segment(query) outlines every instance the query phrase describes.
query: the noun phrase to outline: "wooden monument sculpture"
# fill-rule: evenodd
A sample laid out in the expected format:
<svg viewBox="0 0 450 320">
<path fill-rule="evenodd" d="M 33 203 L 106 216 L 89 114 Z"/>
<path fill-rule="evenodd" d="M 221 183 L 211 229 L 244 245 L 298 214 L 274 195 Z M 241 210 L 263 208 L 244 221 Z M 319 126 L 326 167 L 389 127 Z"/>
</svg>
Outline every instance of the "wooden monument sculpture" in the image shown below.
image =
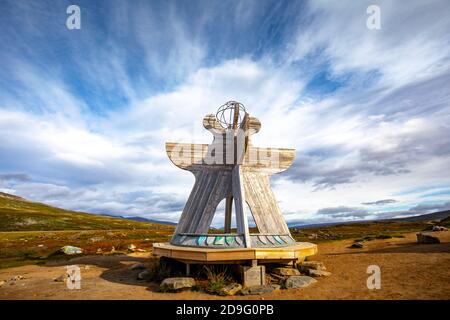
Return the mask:
<svg viewBox="0 0 450 320">
<path fill-rule="evenodd" d="M 292 237 L 271 189 L 269 179 L 271 175 L 286 170 L 294 161 L 295 149 L 267 148 L 254 147 L 251 142 L 251 136 L 260 130 L 261 124 L 259 120 L 247 113 L 243 105 L 237 102 L 231 101 L 220 107 L 216 114 L 207 114 L 203 120 L 203 126 L 214 135 L 212 144 L 166 143 L 166 151 L 171 161 L 180 168 L 192 172 L 195 177 L 195 183 L 183 211 L 170 244 L 154 244 L 154 254 L 175 258 L 190 263 L 194 261 L 253 260 L 273 258 L 294 261 L 300 257 L 315 254 L 316 246 L 309 243 L 296 243 Z M 225 213 L 223 233 L 210 234 L 209 229 L 218 205 L 225 198 Z M 249 213 L 253 215 L 258 233 L 250 233 L 247 217 Z M 233 202 L 235 210 L 236 232 L 232 232 L 231 224 Z"/>
<path fill-rule="evenodd" d="M 166 149 L 169 157 L 175 165 L 192 172 L 195 176 L 195 184 L 181 216 L 171 243 L 177 245 L 211 247 L 262 247 L 283 246 L 295 243 L 275 199 L 269 183 L 269 175 L 286 170 L 293 163 L 295 149 L 263 149 L 252 146 L 250 137 L 260 130 L 261 125 L 258 119 L 249 115 L 241 104 L 233 101 L 221 106 L 216 115 L 210 114 L 204 117 L 203 126 L 213 134 L 214 139 L 211 145 L 202 145 L 166 143 Z M 217 206 L 224 199 L 226 198 L 224 231 L 224 235 L 207 235 Z M 253 215 L 259 234 L 250 234 L 247 219 L 248 213 Z M 231 234 L 232 202 L 235 208 L 237 233 Z M 180 151 L 185 152 L 192 157 L 180 155 Z M 247 202 L 251 212 L 247 212 L 245 202 Z"/>
</svg>

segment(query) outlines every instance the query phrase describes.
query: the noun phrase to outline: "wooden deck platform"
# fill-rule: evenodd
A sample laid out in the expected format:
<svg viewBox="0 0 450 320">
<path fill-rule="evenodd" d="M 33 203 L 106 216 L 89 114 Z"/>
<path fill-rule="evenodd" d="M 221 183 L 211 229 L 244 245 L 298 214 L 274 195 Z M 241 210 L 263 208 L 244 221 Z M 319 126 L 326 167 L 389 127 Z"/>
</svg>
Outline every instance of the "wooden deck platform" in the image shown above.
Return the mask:
<svg viewBox="0 0 450 320">
<path fill-rule="evenodd" d="M 221 263 L 225 264 L 238 263 L 243 263 L 249 261 L 256 260 L 260 263 L 265 263 L 297 261 L 302 261 L 306 257 L 311 256 L 317 253 L 317 245 L 306 242 L 298 242 L 294 245 L 274 248 L 236 248 L 216 249 L 178 246 L 171 245 L 170 243 L 153 243 L 153 254 L 157 256 L 172 258 L 189 264 L 200 263 Z"/>
</svg>

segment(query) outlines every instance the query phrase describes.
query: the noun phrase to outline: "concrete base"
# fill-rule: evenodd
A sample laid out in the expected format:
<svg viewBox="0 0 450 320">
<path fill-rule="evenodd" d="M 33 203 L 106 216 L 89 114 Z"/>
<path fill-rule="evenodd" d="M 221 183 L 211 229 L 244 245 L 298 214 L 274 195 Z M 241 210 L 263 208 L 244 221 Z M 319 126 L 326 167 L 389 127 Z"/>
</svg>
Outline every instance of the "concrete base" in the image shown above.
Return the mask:
<svg viewBox="0 0 450 320">
<path fill-rule="evenodd" d="M 265 266 L 261 265 L 263 266 L 239 266 L 242 281 L 242 285 L 245 287 L 250 287 L 264 285 L 266 284 L 265 277 Z"/>
</svg>

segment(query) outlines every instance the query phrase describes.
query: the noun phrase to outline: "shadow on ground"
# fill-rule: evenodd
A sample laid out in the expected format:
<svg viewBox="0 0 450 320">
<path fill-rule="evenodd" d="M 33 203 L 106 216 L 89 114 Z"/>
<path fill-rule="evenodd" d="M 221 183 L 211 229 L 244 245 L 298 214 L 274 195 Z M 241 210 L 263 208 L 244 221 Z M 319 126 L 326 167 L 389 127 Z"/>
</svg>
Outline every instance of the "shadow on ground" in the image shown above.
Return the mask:
<svg viewBox="0 0 450 320">
<path fill-rule="evenodd" d="M 148 257 L 138 257 L 121 254 L 119 255 L 114 255 L 100 256 L 96 255 L 90 256 L 84 256 L 61 260 L 55 260 L 47 262 L 45 266 L 61 266 L 82 264 L 87 265 L 91 265 L 106 269 L 106 270 L 101 273 L 100 278 L 115 283 L 127 285 L 147 287 L 147 290 L 155 292 L 158 291 L 159 287 L 158 283 L 137 279 L 138 274 L 143 271 L 142 269 L 136 270 L 130 270 L 129 267 L 134 264 L 141 263 L 147 266 L 156 258 Z"/>
</svg>

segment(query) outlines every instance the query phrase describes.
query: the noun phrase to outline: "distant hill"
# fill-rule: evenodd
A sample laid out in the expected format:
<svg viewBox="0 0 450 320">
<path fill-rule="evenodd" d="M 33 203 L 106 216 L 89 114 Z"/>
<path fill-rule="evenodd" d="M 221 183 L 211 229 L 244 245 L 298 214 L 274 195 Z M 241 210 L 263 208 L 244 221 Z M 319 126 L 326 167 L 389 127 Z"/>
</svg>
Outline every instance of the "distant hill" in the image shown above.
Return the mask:
<svg viewBox="0 0 450 320">
<path fill-rule="evenodd" d="M 33 202 L 17 196 L 0 192 L 0 231 L 9 231 L 64 230 L 96 230 L 129 229 L 174 229 L 166 224 L 136 221 L 120 217 L 105 216 L 73 211 L 62 209 L 37 202 Z"/>
<path fill-rule="evenodd" d="M 297 224 L 293 223 L 289 224 L 289 228 L 314 228 L 335 226 L 342 225 L 347 225 L 357 223 L 382 222 L 421 222 L 434 221 L 449 220 L 450 214 L 450 209 L 445 211 L 441 211 L 428 214 L 407 217 L 399 218 L 386 219 L 372 220 L 363 220 L 340 222 L 325 223 L 311 224 Z"/>
<path fill-rule="evenodd" d="M 397 221 L 414 222 L 425 221 L 442 220 L 448 218 L 450 215 L 450 210 L 445 210 L 447 211 L 441 211 L 428 214 L 421 215 L 402 218 L 391 219 L 383 220 L 386 221 Z"/>
<path fill-rule="evenodd" d="M 142 222 L 147 222 L 159 224 L 175 226 L 178 224 L 173 222 L 162 220 L 152 219 L 148 219 L 143 217 L 135 216 L 118 216 L 106 214 L 103 214 L 103 216 L 113 217 L 130 220 Z"/>
</svg>

